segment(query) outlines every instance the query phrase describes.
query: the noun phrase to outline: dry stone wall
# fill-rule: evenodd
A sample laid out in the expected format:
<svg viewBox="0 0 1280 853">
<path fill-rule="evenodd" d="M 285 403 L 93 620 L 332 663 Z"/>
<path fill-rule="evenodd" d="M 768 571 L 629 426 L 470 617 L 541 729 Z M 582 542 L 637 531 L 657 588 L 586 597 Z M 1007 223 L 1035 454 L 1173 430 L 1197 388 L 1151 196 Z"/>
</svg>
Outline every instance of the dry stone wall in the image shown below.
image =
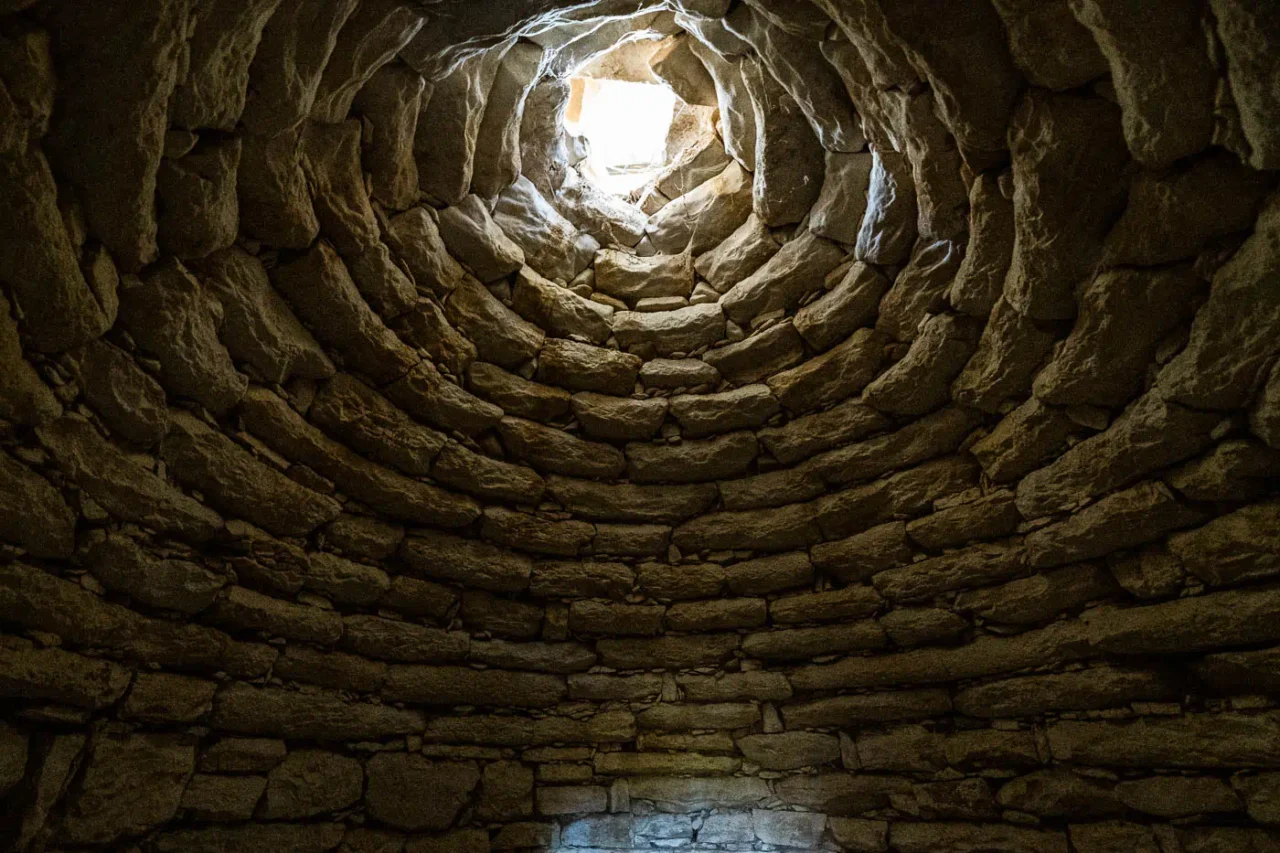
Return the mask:
<svg viewBox="0 0 1280 853">
<path fill-rule="evenodd" d="M 0 846 L 11 851 L 478 853 L 535 850 L 846 851 L 868 853 L 1263 853 L 1280 848 L 1280 194 L 1280 6 L 1236 0 L 813 0 L 682 0 L 618 3 L 140 0 L 125 4 L 0 1 L 0 743 Z M 637 207 L 590 186 L 573 168 L 584 152 L 562 129 L 566 73 L 589 62 L 595 74 L 651 75 L 682 95 L 673 162 Z"/>
</svg>

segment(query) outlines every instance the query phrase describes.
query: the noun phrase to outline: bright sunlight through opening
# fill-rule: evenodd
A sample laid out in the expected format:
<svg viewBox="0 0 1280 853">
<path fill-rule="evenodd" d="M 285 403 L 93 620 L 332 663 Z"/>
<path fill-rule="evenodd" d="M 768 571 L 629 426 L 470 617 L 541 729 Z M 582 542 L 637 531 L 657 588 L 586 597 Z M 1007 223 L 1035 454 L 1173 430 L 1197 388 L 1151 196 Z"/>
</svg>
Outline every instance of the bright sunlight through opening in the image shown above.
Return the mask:
<svg viewBox="0 0 1280 853">
<path fill-rule="evenodd" d="M 675 94 L 665 86 L 606 79 L 580 77 L 572 80 L 573 94 L 565 121 L 568 132 L 584 136 L 590 143 L 590 153 L 583 165 L 584 175 L 605 191 L 623 196 L 643 186 L 657 175 L 666 165 L 666 142 L 677 100 Z"/>
</svg>

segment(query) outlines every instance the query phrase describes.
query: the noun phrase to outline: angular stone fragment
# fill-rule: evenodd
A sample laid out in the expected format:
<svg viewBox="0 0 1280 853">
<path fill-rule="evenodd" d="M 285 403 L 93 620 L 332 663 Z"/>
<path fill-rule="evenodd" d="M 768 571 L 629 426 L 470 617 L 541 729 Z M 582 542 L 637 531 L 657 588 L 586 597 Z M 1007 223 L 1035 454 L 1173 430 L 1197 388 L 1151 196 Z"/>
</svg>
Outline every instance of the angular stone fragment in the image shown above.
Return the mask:
<svg viewBox="0 0 1280 853">
<path fill-rule="evenodd" d="M 433 92 L 424 105 L 418 121 L 419 128 L 414 139 L 414 151 L 422 190 L 447 205 L 458 205 L 468 193 L 473 177 L 477 142 L 485 113 L 484 107 L 503 59 L 514 43 L 511 39 L 486 49 L 477 50 L 460 61 L 445 75 L 433 74 L 435 82 Z"/>
<path fill-rule="evenodd" d="M 698 359 L 689 358 L 685 359 L 655 359 L 647 361 L 642 366 L 639 379 L 647 388 L 678 389 L 695 387 L 705 385 L 710 386 L 718 384 L 720 377 L 719 371 L 707 363 Z"/>
<path fill-rule="evenodd" d="M 526 263 L 543 275 L 568 282 L 589 266 L 592 258 L 600 247 L 595 238 L 579 231 L 550 204 L 527 178 L 521 177 L 498 198 L 494 211 L 494 222 L 524 253 Z"/>
<path fill-rule="evenodd" d="M 413 10 L 390 2 L 375 2 L 360 5 L 346 22 L 340 31 L 316 91 L 311 113 L 312 119 L 323 122 L 341 122 L 347 115 L 357 94 L 372 75 L 394 57 L 412 38 L 424 24 L 424 18 Z"/>
<path fill-rule="evenodd" d="M 956 600 L 956 609 L 966 612 L 972 612 L 990 621 L 1008 624 L 1031 624 L 1048 621 L 1061 612 L 1079 608 L 1090 600 L 1109 597 L 1118 591 L 1111 574 L 1101 567 L 1090 563 L 1068 567 L 1009 582 L 998 587 L 963 593 Z"/>
<path fill-rule="evenodd" d="M 496 404 L 509 414 L 538 421 L 552 420 L 566 413 L 570 407 L 570 396 L 567 391 L 533 382 L 484 362 L 474 362 L 467 369 L 467 384 L 472 391 Z"/>
<path fill-rule="evenodd" d="M 541 381 L 575 391 L 587 391 L 624 397 L 633 391 L 642 361 L 635 355 L 561 339 L 547 339 L 539 352 L 537 378 Z"/>
<path fill-rule="evenodd" d="M 744 385 L 761 381 L 802 361 L 804 357 L 804 344 L 793 323 L 788 320 L 771 326 L 740 341 L 708 351 L 702 358 L 725 378 L 735 383 Z"/>
<path fill-rule="evenodd" d="M 768 378 L 766 382 L 784 408 L 797 413 L 825 407 L 860 392 L 874 376 L 883 358 L 886 341 L 883 335 L 872 329 L 863 328 L 857 331 L 842 343 L 801 365 Z"/>
<path fill-rule="evenodd" d="M 910 259 L 880 303 L 875 328 L 901 341 L 910 341 L 915 338 L 919 325 L 927 315 L 941 313 L 946 307 L 946 293 L 961 263 L 961 247 L 949 241 L 930 242 L 923 239 L 916 242 Z"/>
<path fill-rule="evenodd" d="M 418 423 L 375 391 L 347 374 L 338 374 L 321 386 L 309 411 L 310 418 L 316 424 L 354 449 L 416 477 L 430 474 L 432 462 L 445 443 L 444 436 Z"/>
<path fill-rule="evenodd" d="M 864 620 L 847 624 L 808 628 L 800 628 L 770 631 L 748 634 L 743 641 L 743 652 L 749 657 L 769 661 L 803 660 L 822 655 L 882 649 L 886 644 L 884 632 L 873 620 Z"/>
<path fill-rule="evenodd" d="M 1019 478 L 1056 456 L 1066 444 L 1068 436 L 1079 429 L 1062 410 L 1046 406 L 1037 399 L 1031 398 L 1006 416 L 990 433 L 972 446 L 971 451 L 982 465 L 987 476 L 996 482 L 1008 482 Z"/>
<path fill-rule="evenodd" d="M 1051 464 L 1026 476 L 1018 486 L 1018 508 L 1025 518 L 1031 519 L 1067 509 L 1078 502 L 1133 482 L 1150 472 L 1193 455 L 1211 443 L 1210 433 L 1218 421 L 1218 415 L 1195 411 L 1165 402 L 1149 393 L 1134 404 L 1105 431 L 1077 444 Z"/>
<path fill-rule="evenodd" d="M 724 140 L 724 150 L 746 169 L 754 168 L 756 132 L 754 108 L 746 91 L 739 64 L 736 60 L 725 57 L 702 41 L 696 34 L 688 43 L 689 50 L 701 61 L 714 82 L 717 102 L 721 117 L 721 134 Z"/>
<path fill-rule="evenodd" d="M 524 512 L 489 506 L 485 511 L 481 533 L 483 538 L 505 547 L 541 554 L 570 557 L 579 555 L 585 551 L 595 536 L 596 530 L 594 525 L 574 520 L 554 520 Z"/>
<path fill-rule="evenodd" d="M 259 776 L 237 777 L 196 774 L 191 779 L 183 795 L 182 808 L 199 821 L 247 821 L 252 818 L 254 811 L 266 788 L 267 781 Z"/>
<path fill-rule="evenodd" d="M 431 476 L 439 482 L 480 498 L 525 503 L 533 503 L 540 499 L 544 488 L 544 480 L 529 467 L 492 458 L 482 453 L 477 453 L 454 441 L 448 441 L 432 466 Z"/>
<path fill-rule="evenodd" d="M 886 118 L 894 139 L 910 161 L 915 192 L 918 234 L 924 242 L 953 241 L 961 238 L 967 227 L 967 189 L 961 173 L 962 161 L 953 138 L 935 111 L 935 100 L 928 91 L 909 96 L 905 91 L 898 93 L 889 93 L 885 103 Z"/>
<path fill-rule="evenodd" d="M 949 293 L 949 302 L 958 310 L 977 317 L 987 316 L 1002 294 L 1006 275 L 1011 262 L 1014 240 L 1014 208 L 1012 202 L 1001 191 L 998 176 L 986 172 L 974 180 L 970 190 L 970 241 Z"/>
<path fill-rule="evenodd" d="M 594 264 L 596 290 L 632 304 L 643 298 L 666 296 L 690 296 L 694 281 L 690 255 L 683 254 L 641 257 L 616 249 L 604 249 L 596 254 Z"/>
<path fill-rule="evenodd" d="M 695 441 L 685 441 L 676 445 L 629 443 L 626 449 L 630 479 L 637 482 L 662 482 L 687 483 L 735 476 L 744 472 L 758 453 L 755 437 L 750 432 L 735 432 L 723 436 Z"/>
<path fill-rule="evenodd" d="M 534 356 L 542 345 L 545 337 L 544 333 L 497 300 L 484 286 L 474 279 L 466 278 L 457 285 L 445 304 L 445 313 L 456 328 L 468 339 L 474 343 L 481 358 L 505 368 L 512 368 Z"/>
<path fill-rule="evenodd" d="M 372 74 L 355 94 L 352 103 L 352 112 L 365 118 L 373 127 L 372 139 L 365 144 L 363 158 L 371 173 L 371 198 L 395 210 L 409 209 L 417 200 L 419 180 L 416 161 L 413 156 L 413 139 L 426 83 L 420 74 L 403 63 L 388 62 Z"/>
<path fill-rule="evenodd" d="M 314 208 L 322 229 L 344 256 L 351 258 L 377 243 L 379 236 L 378 225 L 367 195 L 360 165 L 361 124 L 354 119 L 337 124 L 322 124 L 311 122 L 304 126 L 299 138 L 303 169 L 311 192 Z"/>
<path fill-rule="evenodd" d="M 380 383 L 390 382 L 401 377 L 419 361 L 419 357 L 388 329 L 358 291 L 344 263 L 331 246 L 322 241 L 293 262 L 277 267 L 272 272 L 272 282 L 287 298 L 295 311 L 321 340 L 339 352 L 350 366 Z"/>
<path fill-rule="evenodd" d="M 613 333 L 611 326 L 617 322 L 612 308 L 583 298 L 570 290 L 544 278 L 526 265 L 517 274 L 512 291 L 512 308 L 520 315 L 547 333 L 558 337 L 575 338 L 595 344 L 603 344 Z"/>
<path fill-rule="evenodd" d="M 771 427 L 759 431 L 758 436 L 763 445 L 783 464 L 792 464 L 816 453 L 860 438 L 890 425 L 887 418 L 858 399 L 850 398 L 825 411 L 792 419 L 782 427 Z"/>
<path fill-rule="evenodd" d="M 405 540 L 399 552 L 402 560 L 416 574 L 464 583 L 468 585 L 497 592 L 519 591 L 526 587 L 532 567 L 532 561 L 521 555 L 481 542 L 423 530 L 419 531 Z"/>
<path fill-rule="evenodd" d="M 996 304 L 978 342 L 976 351 L 952 385 L 952 396 L 958 402 L 989 412 L 998 412 L 1005 402 L 1026 392 L 1054 341 L 1052 333 L 1044 330 L 1002 298 Z"/>
<path fill-rule="evenodd" d="M 169 120 L 176 126 L 193 130 L 204 127 L 227 131 L 233 131 L 245 104 L 250 64 L 258 47 L 265 26 L 279 4 L 279 0 L 259 0 L 246 6 L 213 0 L 194 4 L 194 32 L 190 40 L 190 57 L 188 70 L 175 88 L 169 104 Z"/>
<path fill-rule="evenodd" d="M 269 134 L 246 133 L 242 137 L 242 150 L 237 176 L 237 188 L 241 226 L 246 233 L 276 247 L 304 250 L 315 239 L 320 229 L 301 163 L 300 134 L 296 127 Z M 308 5 L 319 6 L 318 0 L 314 0 Z"/>
<path fill-rule="evenodd" d="M 1074 18 L 1068 0 L 1054 0 L 1042 3 L 1025 0 L 996 0 L 993 4 L 1005 25 L 1014 62 L 1033 84 L 1055 90 L 1072 89 L 1107 73 L 1107 63 L 1089 31 Z"/>
<path fill-rule="evenodd" d="M 1274 196 L 1265 204 L 1253 234 L 1215 275 L 1208 301 L 1193 320 L 1190 340 L 1185 349 L 1166 366 L 1157 380 L 1157 388 L 1164 398 L 1200 409 L 1231 409 L 1244 406 L 1267 380 L 1266 366 L 1279 350 L 1271 322 L 1280 306 L 1280 288 L 1275 287 L 1280 271 L 1280 196 Z"/>
<path fill-rule="evenodd" d="M 588 392 L 574 394 L 571 403 L 574 415 L 589 435 L 593 437 L 617 441 L 645 439 L 652 437 L 658 430 L 664 419 L 667 411 L 667 402 L 664 398 L 630 399 Z"/>
<path fill-rule="evenodd" d="M 1188 571 L 1210 585 L 1220 585 L 1268 578 L 1280 572 L 1280 550 L 1275 539 L 1280 529 L 1280 502 L 1269 501 L 1248 506 L 1217 518 L 1200 528 L 1169 536 L 1169 551 L 1179 559 Z"/>
<path fill-rule="evenodd" d="M 419 289 L 429 291 L 442 301 L 459 284 L 465 274 L 461 266 L 449 253 L 440 234 L 438 213 L 427 207 L 415 207 L 391 219 L 386 229 L 387 241 L 412 274 Z"/>
<path fill-rule="evenodd" d="M 1027 536 L 1028 558 L 1031 565 L 1038 567 L 1050 566 L 1104 555 L 1112 551 L 1150 541 L 1171 530 L 1192 525 L 1204 517 L 1200 510 L 1181 504 L 1164 485 L 1148 482 L 1108 496 L 1061 522 L 1038 530 Z"/>
<path fill-rule="evenodd" d="M 870 405 L 889 414 L 904 416 L 919 416 L 950 401 L 950 383 L 962 369 L 977 346 L 978 338 L 977 322 L 949 315 L 931 315 L 922 322 L 917 335 L 906 355 L 865 388 L 863 398 Z"/>
<path fill-rule="evenodd" d="M 1211 7 L 1226 56 L 1226 70 L 1240 115 L 1240 124 L 1250 147 L 1249 164 L 1258 169 L 1273 169 L 1280 165 L 1280 143 L 1266 117 L 1274 113 L 1276 101 L 1273 85 L 1276 73 L 1274 65 L 1264 58 L 1275 54 L 1275 18 L 1273 9 L 1229 0 L 1213 0 Z"/>
<path fill-rule="evenodd" d="M 38 432 L 40 439 L 72 481 L 95 498 L 106 510 L 119 518 L 194 541 L 205 541 L 222 527 L 222 519 L 215 513 L 127 458 L 104 438 L 86 421 L 64 416 Z"/>
<path fill-rule="evenodd" d="M 717 496 L 715 484 L 649 486 L 645 485 L 598 483 L 552 476 L 547 481 L 548 495 L 576 515 L 584 518 L 605 521 L 653 522 L 675 523 L 696 515 L 711 507 Z"/>
<path fill-rule="evenodd" d="M 1104 610 L 1088 616 L 1092 644 L 1105 651 L 1129 654 L 1162 654 L 1231 646 L 1274 642 L 1276 630 L 1273 620 L 1277 602 L 1274 590 L 1230 590 L 1134 608 Z"/>
<path fill-rule="evenodd" d="M 1214 72 L 1197 17 L 1198 11 L 1194 4 L 1165 9 L 1171 16 L 1152 22 L 1142 4 L 1117 5 L 1078 0 L 1071 5 L 1077 19 L 1091 31 L 1111 68 L 1117 100 L 1123 110 L 1125 138 L 1135 159 L 1151 167 L 1163 167 L 1206 148 L 1212 137 Z"/>
<path fill-rule="evenodd" d="M 86 556 L 90 572 L 108 588 L 122 592 L 141 602 L 156 607 L 188 614 L 198 613 L 211 605 L 229 579 L 196 563 L 175 559 L 161 560 L 145 552 L 131 539 L 115 534 L 94 545 Z"/>
<path fill-rule="evenodd" d="M 728 290 L 720 301 L 727 316 L 741 325 L 746 325 L 755 317 L 780 309 L 791 309 L 807 295 L 822 286 L 823 278 L 839 264 L 842 254 L 836 245 L 809 232 L 784 246 L 784 247 L 760 268 Z"/>
<path fill-rule="evenodd" d="M 474 762 L 433 762 L 418 755 L 398 753 L 381 753 L 370 759 L 365 769 L 367 781 L 364 797 L 367 811 L 376 819 L 399 829 L 410 830 L 440 830 L 449 827 L 482 777 Z"/>
<path fill-rule="evenodd" d="M 1125 188 L 1120 173 L 1127 161 L 1115 106 L 1101 99 L 1033 91 L 1024 96 L 1013 119 L 1009 137 L 1013 160 L 1015 242 L 1004 297 L 1019 313 L 1034 319 L 1067 319 L 1075 315 L 1074 290 L 1101 256 L 1103 236 L 1124 204 Z"/>
<path fill-rule="evenodd" d="M 143 349 L 154 354 L 161 363 L 161 380 L 176 394 L 193 398 L 214 412 L 222 412 L 236 404 L 245 392 L 248 379 L 236 371 L 227 352 L 218 339 L 217 332 L 222 313 L 217 301 L 178 263 L 174 262 L 153 270 L 144 281 L 134 281 L 121 292 L 121 322 Z"/>
<path fill-rule="evenodd" d="M 863 326 L 873 325 L 880 300 L 892 283 L 878 270 L 861 262 L 856 262 L 847 268 L 839 266 L 829 274 L 827 293 L 797 311 L 794 321 L 797 330 L 809 345 L 819 351 L 828 349 Z M 832 277 L 837 279 L 832 287 Z"/>
<path fill-rule="evenodd" d="M 450 252 L 480 280 L 487 283 L 497 280 L 519 269 L 525 261 L 524 253 L 501 229 L 492 218 L 487 207 L 478 196 L 470 195 L 439 213 L 439 227 L 441 235 Z"/>
<path fill-rule="evenodd" d="M 253 388 L 247 396 L 241 414 L 250 432 L 262 439 L 274 450 L 287 458 L 305 464 L 332 480 L 345 492 L 375 510 L 393 519 L 450 527 L 464 526 L 477 517 L 481 511 L 474 501 L 420 481 L 411 479 L 364 459 L 339 442 L 334 441 L 306 422 L 281 399 L 265 389 Z"/>
<path fill-rule="evenodd" d="M 303 749 L 291 751 L 285 759 L 270 772 L 260 816 L 267 819 L 296 819 L 312 817 L 349 806 L 361 798 L 363 775 L 360 763 L 354 759 L 328 751 Z"/>
<path fill-rule="evenodd" d="M 734 160 L 721 172 L 662 208 L 645 224 L 645 233 L 659 252 L 677 256 L 686 251 L 693 255 L 699 255 L 713 248 L 734 233 L 747 219 L 751 212 L 751 186 L 749 173 Z"/>
<path fill-rule="evenodd" d="M 868 153 L 842 154 L 827 152 L 823 187 L 810 215 L 810 231 L 819 236 L 849 246 L 857 244 L 863 217 L 869 205 L 868 191 L 873 167 L 873 156 Z"/>
<path fill-rule="evenodd" d="M 477 145 L 472 178 L 473 192 L 491 198 L 518 181 L 521 170 L 521 126 L 525 103 L 537 81 L 544 52 L 539 45 L 521 42 L 514 45 L 506 54 L 496 72 L 485 107 L 484 117 L 478 130 Z"/>
<path fill-rule="evenodd" d="M 575 170 L 569 168 L 564 174 L 563 182 L 554 192 L 553 203 L 567 219 L 602 245 L 636 246 L 645 235 L 647 218 L 642 211 L 618 197 L 596 188 L 594 184 L 581 178 Z M 684 247 L 676 246 L 671 251 L 679 251 Z"/>
<path fill-rule="evenodd" d="M 754 213 L 727 238 L 713 249 L 699 256 L 694 265 L 699 275 L 706 279 L 716 291 L 723 293 L 754 272 L 777 253 L 781 247 L 773 238 L 767 226 Z"/>
<path fill-rule="evenodd" d="M 855 257 L 862 261 L 882 265 L 896 265 L 907 261 L 916 236 L 917 213 L 915 191 L 910 164 L 903 155 L 891 150 L 883 150 L 877 146 L 873 151 L 872 167 L 868 178 L 866 211 L 862 219 L 856 242 Z"/>
<path fill-rule="evenodd" d="M 1165 672 L 1121 669 L 1108 666 L 1100 666 L 1090 669 L 1052 675 L 1035 675 L 986 683 L 960 691 L 955 698 L 956 711 L 976 717 L 1026 717 L 1053 711 L 1086 710 L 1120 707 L 1133 702 L 1175 701 L 1182 691 L 1178 681 Z"/>
<path fill-rule="evenodd" d="M 183 790 L 194 768 L 196 747 L 189 736 L 161 734 L 133 734 L 104 730 L 91 738 L 83 774 L 61 821 L 58 835 L 70 844 L 107 844 L 125 836 L 141 834 L 172 819 L 179 808 Z"/>
<path fill-rule="evenodd" d="M 1062 721 L 1051 725 L 1046 732 L 1054 759 L 1088 766 L 1211 768 L 1252 767 L 1274 767 L 1280 760 L 1273 741 L 1278 722 L 1274 714 L 1257 715 L 1198 713 L 1170 719 L 1140 719 L 1130 723 Z"/>
<path fill-rule="evenodd" d="M 712 434 L 759 426 L 779 412 L 779 404 L 773 393 L 765 384 L 755 384 L 714 394 L 684 394 L 671 398 L 671 414 L 679 422 L 683 435 L 688 438 L 696 438 Z"/>
<path fill-rule="evenodd" d="M 1079 405 L 1120 406 L 1133 395 L 1147 366 L 1165 335 L 1191 317 L 1204 287 L 1189 266 L 1175 266 L 1154 271 L 1118 270 L 1101 273 L 1079 294 L 1080 316 L 1068 339 L 1036 379 L 1033 387 L 1038 398 L 1057 405 Z"/>
<path fill-rule="evenodd" d="M 626 462 L 621 451 L 607 444 L 585 441 L 561 429 L 507 416 L 498 425 L 498 431 L 507 450 L 513 457 L 524 460 L 538 469 L 550 473 L 583 478 L 616 479 L 625 468 Z"/>
<path fill-rule="evenodd" d="M 59 61 L 59 94 L 66 104 L 48 139 L 61 171 L 80 189 L 89 227 L 100 238 L 123 269 L 134 272 L 154 260 L 157 256 L 155 206 L 156 175 L 163 149 L 167 104 L 188 59 L 185 43 L 190 32 L 189 3 L 170 0 L 153 0 L 146 6 L 101 7 L 89 12 L 59 8 L 48 22 Z"/>
<path fill-rule="evenodd" d="M 745 58 L 739 62 L 745 87 L 754 108 L 756 129 L 754 179 L 752 190 L 752 209 L 770 228 L 799 222 L 816 201 L 820 192 L 825 165 L 825 155 L 822 146 L 795 100 L 773 76 L 760 60 Z"/>
<path fill-rule="evenodd" d="M 1113 264 L 1150 266 L 1192 258 L 1217 238 L 1249 229 L 1270 183 L 1264 175 L 1247 168 L 1230 155 L 1215 153 L 1195 160 L 1184 169 L 1141 172 L 1133 178 L 1126 209 L 1107 236 L 1104 251 L 1106 261 Z"/>
<path fill-rule="evenodd" d="M 613 330 L 619 344 L 624 347 L 651 346 L 662 356 L 699 350 L 721 340 L 725 333 L 725 320 L 720 304 L 708 303 L 678 308 L 670 311 L 647 312 L 633 311 L 618 312 L 614 317 Z"/>
<path fill-rule="evenodd" d="M 240 139 L 199 143 L 191 152 L 178 159 L 162 159 L 156 181 L 159 203 L 158 241 L 161 248 L 183 259 L 200 258 L 227 247 L 235 240 L 238 223 L 238 201 L 236 193 L 236 173 L 241 153 Z"/>
<path fill-rule="evenodd" d="M 333 373 L 333 366 L 316 341 L 291 312 L 281 297 L 273 291 L 265 270 L 260 261 L 238 248 L 233 247 L 210 255 L 199 267 L 201 281 L 218 299 L 224 314 L 220 337 L 233 357 L 251 363 L 267 381 L 281 382 L 293 376 L 322 380 Z"/>
<path fill-rule="evenodd" d="M 129 687 L 132 675 L 126 668 L 108 661 L 85 657 L 56 648 L 38 648 L 24 641 L 15 641 L 0 648 L 0 695 L 18 699 L 51 701 L 89 709 L 104 708 L 117 702 Z M 20 782 L 25 765 L 17 774 Z"/>
<path fill-rule="evenodd" d="M 944 592 L 976 586 L 981 586 L 1022 573 L 1024 554 L 1020 542 L 1015 540 L 1008 542 L 976 545 L 965 549 L 898 568 L 891 568 L 877 573 L 873 579 L 877 589 L 889 600 L 910 600 L 914 598 L 928 598 Z"/>
<path fill-rule="evenodd" d="M 757 804 L 770 796 L 765 780 L 749 777 L 709 778 L 643 777 L 630 780 L 630 792 L 633 799 L 652 801 L 661 811 L 676 813 L 692 812 L 715 808 L 728 809 L 740 808 Z"/>
<path fill-rule="evenodd" d="M 337 516 L 341 507 L 336 501 L 300 486 L 278 471 L 259 461 L 220 432 L 194 417 L 182 412 L 173 412 L 170 419 L 170 429 L 161 447 L 161 455 L 180 480 L 202 492 L 213 505 L 242 516 L 279 535 L 303 536 Z"/>
</svg>

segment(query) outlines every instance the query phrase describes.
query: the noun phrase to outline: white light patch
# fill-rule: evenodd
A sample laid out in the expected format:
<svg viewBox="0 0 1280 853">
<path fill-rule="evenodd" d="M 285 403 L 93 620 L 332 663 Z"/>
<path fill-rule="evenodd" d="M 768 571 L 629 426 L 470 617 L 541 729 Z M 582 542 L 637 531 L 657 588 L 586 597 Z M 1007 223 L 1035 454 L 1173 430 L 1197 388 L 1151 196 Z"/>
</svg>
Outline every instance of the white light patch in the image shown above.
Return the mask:
<svg viewBox="0 0 1280 853">
<path fill-rule="evenodd" d="M 606 79 L 583 78 L 583 91 L 580 113 L 576 122 L 565 122 L 570 132 L 585 136 L 590 144 L 590 155 L 583 164 L 585 175 L 605 191 L 623 196 L 643 186 L 666 166 L 666 142 L 677 100 L 675 94 L 665 86 Z"/>
</svg>

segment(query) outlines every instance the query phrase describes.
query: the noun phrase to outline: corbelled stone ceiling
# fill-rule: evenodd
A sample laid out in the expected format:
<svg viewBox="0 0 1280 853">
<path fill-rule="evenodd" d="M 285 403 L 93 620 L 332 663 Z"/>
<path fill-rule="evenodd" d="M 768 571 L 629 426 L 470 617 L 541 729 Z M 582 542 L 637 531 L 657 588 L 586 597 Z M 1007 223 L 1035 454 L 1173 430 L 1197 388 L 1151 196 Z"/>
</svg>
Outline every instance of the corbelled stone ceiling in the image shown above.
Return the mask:
<svg viewBox="0 0 1280 853">
<path fill-rule="evenodd" d="M 1280 844 L 1280 3 L 1245 0 L 0 0 L 0 849 L 28 853 L 475 853 L 639 851 L 918 853 L 1275 853 Z M 587 146 L 563 126 L 574 75 L 667 85 L 677 96 L 664 171 L 631 198 L 608 194 L 582 175 Z"/>
</svg>

